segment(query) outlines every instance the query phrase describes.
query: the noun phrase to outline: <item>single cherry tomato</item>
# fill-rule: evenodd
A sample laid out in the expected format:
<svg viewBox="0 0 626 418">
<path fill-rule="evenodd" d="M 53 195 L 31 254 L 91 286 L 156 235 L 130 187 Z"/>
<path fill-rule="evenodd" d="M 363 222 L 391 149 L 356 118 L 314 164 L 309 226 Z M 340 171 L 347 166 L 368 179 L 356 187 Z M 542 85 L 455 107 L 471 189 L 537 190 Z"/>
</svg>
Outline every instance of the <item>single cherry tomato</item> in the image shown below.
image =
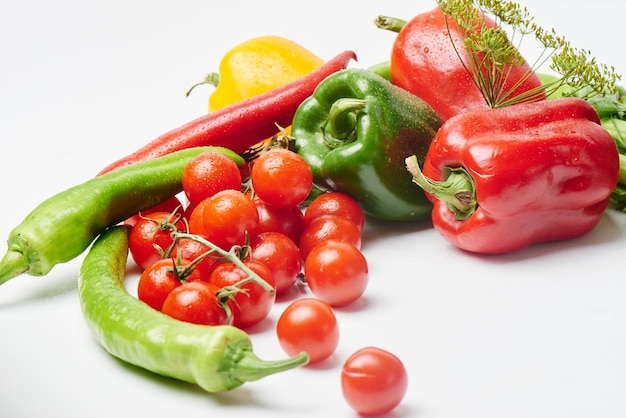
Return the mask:
<svg viewBox="0 0 626 418">
<path fill-rule="evenodd" d="M 325 215 L 334 215 L 348 219 L 354 223 L 362 230 L 365 222 L 364 214 L 361 207 L 355 199 L 345 193 L 339 192 L 326 192 L 315 198 L 306 209 L 304 216 L 305 222 L 308 224 L 314 218 Z"/>
<path fill-rule="evenodd" d="M 156 212 L 161 212 L 176 213 L 182 216 L 184 213 L 184 209 L 182 204 L 180 200 L 177 196 L 173 196 L 158 204 L 131 217 L 124 221 L 124 224 L 128 225 L 132 227 L 139 221 L 144 214 L 148 214 Z"/>
<path fill-rule="evenodd" d="M 259 234 L 252 238 L 250 243 L 251 251 L 251 258 L 264 264 L 272 271 L 275 287 L 276 294 L 279 295 L 292 286 L 297 280 L 302 267 L 302 261 L 298 247 L 293 240 L 283 233 L 270 231 Z"/>
<path fill-rule="evenodd" d="M 375 347 L 366 347 L 357 351 L 348 358 L 342 367 L 341 376 L 341 387 L 345 401 L 359 414 L 372 416 L 387 413 L 399 405 L 406 393 L 408 382 L 407 372 L 404 365 L 398 357 L 388 351 Z"/>
<path fill-rule="evenodd" d="M 333 306 L 345 306 L 354 302 L 361 297 L 367 287 L 369 278 L 368 265 L 365 257 L 360 250 L 348 243 L 336 240 L 326 240 L 315 246 L 309 253 L 304 263 L 304 273 L 306 281 L 312 293 L 317 297 L 327 302 Z"/>
<path fill-rule="evenodd" d="M 182 284 L 182 280 L 198 280 L 197 273 L 193 270 L 186 269 L 187 263 L 182 261 L 179 266 L 172 258 L 161 258 L 146 267 L 141 274 L 138 281 L 137 293 L 138 299 L 144 302 L 156 310 L 161 310 L 163 303 L 171 291 Z"/>
<path fill-rule="evenodd" d="M 361 231 L 356 224 L 349 220 L 335 215 L 323 215 L 311 220 L 305 227 L 302 232 L 298 243 L 303 260 L 306 259 L 310 251 L 319 243 L 326 240 L 340 240 L 351 244 L 359 250 L 361 247 Z"/>
<path fill-rule="evenodd" d="M 284 148 L 272 148 L 259 156 L 252 167 L 251 174 L 251 180 L 253 188 L 258 197 L 270 205 L 280 208 L 296 207 L 303 202 L 311 191 L 313 178 L 310 166 L 299 154 Z"/>
<path fill-rule="evenodd" d="M 300 235 L 305 225 L 304 215 L 299 207 L 294 207 L 283 209 L 269 205 L 258 197 L 253 200 L 259 215 L 259 224 L 258 233 L 267 232 L 279 232 L 284 234 L 297 243 L 299 241 Z"/>
<path fill-rule="evenodd" d="M 271 310 L 275 302 L 276 294 L 274 291 L 270 292 L 259 284 L 253 281 L 236 286 L 240 289 L 234 295 L 232 299 L 228 301 L 230 307 L 233 313 L 233 325 L 241 329 L 245 329 L 257 324 L 267 317 Z M 209 278 L 209 282 L 222 289 L 231 286 L 235 286 L 249 277 L 241 268 L 231 262 L 221 262 L 213 270 Z M 274 286 L 274 281 L 271 270 L 261 262 L 250 260 L 246 260 L 245 265 L 258 275 L 273 288 Z"/>
<path fill-rule="evenodd" d="M 140 268 L 144 269 L 157 260 L 163 258 L 163 253 L 173 244 L 174 240 L 171 234 L 175 231 L 185 231 L 185 224 L 179 214 L 164 212 L 156 212 L 149 214 L 142 218 L 133 226 L 129 235 L 129 250 L 133 259 Z"/>
<path fill-rule="evenodd" d="M 244 245 L 246 238 L 246 233 L 250 236 L 256 233 L 259 222 L 258 212 L 254 204 L 242 191 L 232 190 L 223 190 L 208 198 L 199 205 L 196 209 L 197 210 L 203 205 L 202 215 L 204 232 L 198 232 L 206 237 L 209 241 L 225 250 L 229 250 L 234 245 Z"/>
<path fill-rule="evenodd" d="M 214 151 L 208 151 L 198 155 L 189 161 L 183 170 L 182 179 L 182 184 L 183 190 L 188 199 L 191 204 L 196 205 L 206 198 L 211 196 L 220 191 L 228 189 L 241 190 L 241 184 L 242 180 L 239 168 L 235 162 L 229 157 L 222 153 Z"/>
<path fill-rule="evenodd" d="M 165 300 L 162 307 L 162 312 L 176 319 L 192 323 L 204 325 L 225 325 L 229 323 L 229 316 L 226 310 L 219 300 L 217 296 L 219 288 L 213 284 L 201 281 L 186 282 L 172 290 Z"/>
<path fill-rule="evenodd" d="M 313 364 L 326 359 L 334 353 L 338 345 L 340 335 L 338 323 L 332 308 L 328 303 L 316 298 L 302 298 L 291 303 L 278 318 L 276 330 L 279 343 L 283 349 L 288 355 L 292 356 L 304 351 L 310 355 L 309 364 Z"/>
</svg>

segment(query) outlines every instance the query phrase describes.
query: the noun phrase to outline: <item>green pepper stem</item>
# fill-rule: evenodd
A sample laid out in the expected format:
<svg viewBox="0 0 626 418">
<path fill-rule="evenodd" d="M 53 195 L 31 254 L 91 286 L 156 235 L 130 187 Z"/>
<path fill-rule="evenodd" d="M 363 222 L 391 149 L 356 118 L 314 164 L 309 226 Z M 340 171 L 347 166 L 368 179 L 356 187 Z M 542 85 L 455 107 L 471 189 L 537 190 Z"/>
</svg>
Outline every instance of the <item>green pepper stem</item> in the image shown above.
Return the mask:
<svg viewBox="0 0 626 418">
<path fill-rule="evenodd" d="M 269 361 L 260 359 L 247 345 L 241 352 L 235 355 L 236 362 L 232 370 L 232 377 L 243 382 L 248 382 L 258 380 L 266 376 L 280 372 L 285 371 L 304 365 L 309 362 L 309 357 L 308 353 L 304 352 L 292 357 L 283 360 Z M 233 343 L 229 348 L 237 349 L 237 347 L 232 347 Z"/>
<path fill-rule="evenodd" d="M 0 285 L 21 274 L 28 272 L 30 266 L 27 257 L 21 252 L 9 249 L 0 262 Z"/>
<path fill-rule="evenodd" d="M 381 29 L 387 30 L 398 33 L 406 25 L 407 21 L 397 18 L 386 16 L 381 15 L 376 18 L 374 22 L 377 27 Z"/>
<path fill-rule="evenodd" d="M 350 142 L 356 140 L 358 134 L 357 127 L 357 113 L 367 107 L 367 100 L 352 98 L 340 98 L 333 103 L 330 108 L 327 117 L 322 126 L 324 137 L 324 141 L 329 148 L 333 149 Z"/>
<path fill-rule="evenodd" d="M 450 168 L 446 170 L 443 181 L 436 181 L 426 177 L 420 169 L 417 157 L 414 155 L 405 160 L 407 169 L 413 177 L 413 182 L 420 186 L 424 191 L 430 194 L 439 200 L 445 202 L 450 209 L 455 215 L 457 220 L 465 220 L 475 212 L 477 206 L 474 182 L 472 178 L 464 168 Z"/>
</svg>

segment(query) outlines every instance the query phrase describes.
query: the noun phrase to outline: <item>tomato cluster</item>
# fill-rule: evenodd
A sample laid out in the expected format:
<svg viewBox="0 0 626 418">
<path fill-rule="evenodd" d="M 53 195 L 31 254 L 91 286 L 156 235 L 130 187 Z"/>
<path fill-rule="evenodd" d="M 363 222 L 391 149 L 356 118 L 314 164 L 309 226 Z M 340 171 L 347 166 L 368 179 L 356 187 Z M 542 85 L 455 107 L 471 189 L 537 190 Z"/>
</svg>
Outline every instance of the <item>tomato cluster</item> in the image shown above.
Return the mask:
<svg viewBox="0 0 626 418">
<path fill-rule="evenodd" d="M 283 310 L 276 324 L 277 339 L 286 353 L 292 355 L 307 351 L 310 365 L 324 360 L 334 354 L 339 342 L 339 326 L 333 309 L 354 303 L 364 294 L 368 283 L 368 264 L 361 250 L 361 239 L 365 221 L 360 205 L 348 195 L 338 192 L 322 193 L 309 202 L 313 186 L 311 169 L 299 155 L 285 148 L 275 147 L 263 151 L 245 168 L 237 167 L 233 160 L 218 152 L 210 151 L 197 156 L 184 169 L 182 181 L 186 206 L 176 197 L 126 222 L 132 226 L 129 244 L 132 257 L 142 270 L 137 287 L 138 298 L 150 306 L 179 320 L 208 325 L 230 324 L 245 329 L 260 323 L 269 315 L 278 295 L 284 294 L 298 283 L 306 284 L 311 295 L 294 300 Z M 353 408 L 360 384 L 346 374 L 347 362 L 344 370 L 347 399 Z"/>
</svg>

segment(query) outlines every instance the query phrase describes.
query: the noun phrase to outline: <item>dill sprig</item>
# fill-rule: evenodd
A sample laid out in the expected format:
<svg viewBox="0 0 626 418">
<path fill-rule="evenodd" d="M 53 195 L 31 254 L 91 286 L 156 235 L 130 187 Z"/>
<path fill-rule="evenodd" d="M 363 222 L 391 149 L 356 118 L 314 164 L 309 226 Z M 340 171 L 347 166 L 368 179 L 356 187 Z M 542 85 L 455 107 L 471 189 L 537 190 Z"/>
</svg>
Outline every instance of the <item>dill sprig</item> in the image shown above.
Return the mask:
<svg viewBox="0 0 626 418">
<path fill-rule="evenodd" d="M 621 77 L 616 73 L 614 67 L 599 63 L 591 56 L 589 51 L 573 48 L 565 38 L 557 34 L 554 29 L 546 30 L 536 23 L 527 9 L 514 2 L 498 0 L 438 0 L 437 2 L 442 11 L 452 19 L 459 29 L 463 37 L 464 45 L 453 45 L 460 57 L 459 48 L 463 47 L 469 57 L 466 69 L 481 92 L 490 107 L 501 107 L 516 103 L 534 101 L 543 97 L 543 93 L 549 95 L 564 85 L 569 86 L 565 94 L 588 99 L 594 96 L 607 96 L 614 95 L 619 91 L 618 84 Z M 544 47 L 541 53 L 530 67 L 529 71 L 505 91 L 505 84 L 510 74 L 512 66 L 522 65 L 525 61 L 519 51 L 523 37 L 531 35 Z M 560 75 L 551 82 L 526 92 L 513 96 L 514 91 L 549 60 L 549 67 L 556 73 Z M 491 16 L 497 26 L 491 28 L 485 21 L 484 15 Z"/>
</svg>

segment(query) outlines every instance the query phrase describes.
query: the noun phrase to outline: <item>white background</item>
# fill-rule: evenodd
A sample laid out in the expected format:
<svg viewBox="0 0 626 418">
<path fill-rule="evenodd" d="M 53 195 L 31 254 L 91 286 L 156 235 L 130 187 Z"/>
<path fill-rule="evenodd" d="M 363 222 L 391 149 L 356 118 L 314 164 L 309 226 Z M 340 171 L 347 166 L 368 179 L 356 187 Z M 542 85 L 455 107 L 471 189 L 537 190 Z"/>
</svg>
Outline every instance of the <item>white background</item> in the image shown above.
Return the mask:
<svg viewBox="0 0 626 418">
<path fill-rule="evenodd" d="M 47 277 L 21 276 L 0 287 L 0 416 L 8 418 L 55 417 L 228 417 L 249 414 L 258 417 L 356 417 L 341 397 L 339 385 L 340 366 L 350 353 L 368 344 L 391 350 L 405 362 L 410 378 L 406 399 L 389 417 L 450 418 L 619 418 L 626 416 L 626 256 L 626 216 L 609 210 L 596 229 L 581 240 L 539 245 L 508 255 L 489 257 L 470 255 L 453 249 L 426 223 L 415 225 L 368 225 L 362 246 L 370 265 L 371 283 L 361 302 L 337 311 L 342 337 L 338 351 L 325 363 L 274 375 L 224 394 L 210 395 L 196 387 L 154 376 L 113 359 L 94 342 L 82 319 L 76 292 L 77 271 L 83 256 L 54 269 Z M 327 1 L 150 1 L 4 0 L 0 5 L 0 192 L 3 197 L 0 237 L 5 237 L 36 204 L 55 193 L 91 177 L 104 166 L 163 133 L 203 114 L 211 87 L 200 87 L 187 99 L 184 92 L 208 72 L 217 70 L 222 55 L 234 45 L 255 35 L 274 34 L 289 37 L 326 59 L 347 48 L 356 51 L 361 68 L 388 59 L 394 35 L 375 28 L 373 21 L 379 13 L 408 19 L 435 6 L 435 1 Z M 592 1 L 525 1 L 541 25 L 554 28 L 579 48 L 590 49 L 596 57 L 626 75 L 622 25 L 625 8 L 620 0 Z M 275 320 L 289 301 L 282 299 L 266 322 L 251 331 L 256 353 L 267 359 L 284 358 L 274 333 Z"/>
</svg>

